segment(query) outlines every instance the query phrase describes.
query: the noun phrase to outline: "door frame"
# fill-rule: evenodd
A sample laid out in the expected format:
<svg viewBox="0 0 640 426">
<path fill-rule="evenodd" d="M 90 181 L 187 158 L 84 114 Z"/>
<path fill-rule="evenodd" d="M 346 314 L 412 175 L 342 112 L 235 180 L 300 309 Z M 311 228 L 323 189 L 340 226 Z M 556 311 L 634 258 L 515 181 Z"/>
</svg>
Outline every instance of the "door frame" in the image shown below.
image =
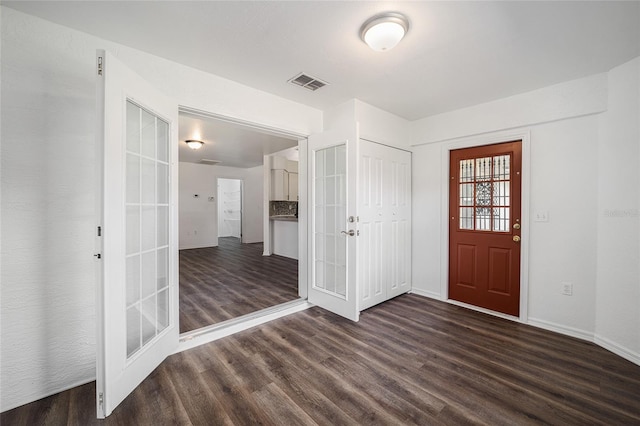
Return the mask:
<svg viewBox="0 0 640 426">
<path fill-rule="evenodd" d="M 455 139 L 445 142 L 441 149 L 441 233 L 440 237 L 441 247 L 441 300 L 451 303 L 496 316 L 525 323 L 528 319 L 528 296 L 530 216 L 530 143 L 530 131 L 528 130 L 498 132 L 487 134 Z M 521 249 L 520 262 L 521 266 L 520 275 L 520 287 L 519 318 L 509 315 L 449 299 L 448 287 L 449 283 L 449 222 L 450 151 L 460 149 L 501 143 L 516 140 L 522 140 L 521 210 Z"/>
<path fill-rule="evenodd" d="M 307 259 L 308 247 L 308 238 L 307 231 L 308 227 L 307 212 L 308 194 L 306 185 L 299 188 L 299 216 L 298 220 L 299 234 L 298 238 L 299 244 L 298 293 L 302 301 L 297 300 L 261 310 L 241 317 L 180 334 L 178 347 L 174 353 L 178 353 L 201 345 L 286 315 L 306 309 L 312 306 L 307 302 L 308 284 L 308 263 Z M 299 167 L 299 180 L 306 183 L 307 175 L 307 156 L 308 134 L 269 126 L 246 120 L 178 104 L 178 113 L 187 113 L 205 118 L 214 119 L 241 126 L 265 133 L 297 140 L 300 154 Z M 269 222 L 269 182 L 266 178 L 263 193 L 265 200 L 263 225 L 268 228 Z"/>
</svg>

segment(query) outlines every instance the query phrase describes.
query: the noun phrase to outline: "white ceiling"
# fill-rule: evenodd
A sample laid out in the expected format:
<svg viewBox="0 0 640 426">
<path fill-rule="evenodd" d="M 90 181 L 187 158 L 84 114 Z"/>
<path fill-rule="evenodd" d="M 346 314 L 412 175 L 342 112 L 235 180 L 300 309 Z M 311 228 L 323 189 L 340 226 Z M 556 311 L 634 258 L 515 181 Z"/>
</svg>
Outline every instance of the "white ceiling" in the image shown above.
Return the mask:
<svg viewBox="0 0 640 426">
<path fill-rule="evenodd" d="M 3 5 L 196 68 L 320 109 L 326 109 L 355 98 L 411 120 L 493 100 L 608 70 L 640 54 L 640 2 L 587 1 L 551 2 L 500 1 L 455 2 L 279 1 L 2 1 Z M 262 155 L 291 146 L 294 142 L 183 114 L 180 120 L 180 141 L 196 137 L 198 130 L 206 144 L 202 150 L 189 151 L 181 141 L 181 161 L 199 162 L 201 158 L 220 160 L 224 166 L 251 167 L 262 163 Z M 404 40 L 390 52 L 374 52 L 359 39 L 359 29 L 363 22 L 376 13 L 390 10 L 404 13 L 410 20 L 410 29 Z M 286 83 L 289 78 L 304 72 L 331 84 L 314 92 Z"/>
<path fill-rule="evenodd" d="M 221 161 L 217 165 L 231 167 L 248 168 L 263 165 L 263 156 L 279 152 L 291 147 L 298 145 L 298 141 L 257 131 L 247 127 L 211 118 L 202 117 L 187 113 L 181 112 L 179 116 L 179 161 L 198 163 L 203 159 Z M 191 139 L 204 141 L 203 147 L 197 150 L 190 149 L 184 141 Z M 281 155 L 288 156 L 288 152 Z"/>
<path fill-rule="evenodd" d="M 640 54 L 640 2 L 579 2 L 523 2 L 449 2 L 281 1 L 155 1 L 151 2 L 77 1 L 2 1 L 4 5 L 166 58 L 320 109 L 330 108 L 353 97 L 411 120 L 492 100 L 608 70 Z M 376 13 L 388 10 L 404 13 L 410 20 L 411 27 L 405 39 L 392 51 L 375 53 L 359 39 L 359 28 L 364 21 Z M 287 80 L 302 71 L 328 82 L 329 86 L 314 92 L 288 84 Z"/>
</svg>

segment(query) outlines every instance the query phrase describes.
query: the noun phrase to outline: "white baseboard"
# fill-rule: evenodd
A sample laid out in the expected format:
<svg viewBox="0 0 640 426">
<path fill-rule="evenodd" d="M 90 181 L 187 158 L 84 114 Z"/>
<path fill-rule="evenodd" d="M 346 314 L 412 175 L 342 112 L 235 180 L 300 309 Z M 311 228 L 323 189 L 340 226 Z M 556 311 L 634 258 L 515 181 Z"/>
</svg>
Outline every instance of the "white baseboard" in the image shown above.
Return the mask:
<svg viewBox="0 0 640 426">
<path fill-rule="evenodd" d="M 179 251 L 182 250 L 188 250 L 192 249 L 207 248 L 216 247 L 219 245 L 210 245 L 212 244 L 203 245 L 199 244 L 201 245 L 193 245 L 181 246 L 179 247 Z"/>
<path fill-rule="evenodd" d="M 640 366 L 640 354 L 624 347 L 608 339 L 598 335 L 594 335 L 594 343 L 635 364 Z"/>
<path fill-rule="evenodd" d="M 314 305 L 303 299 L 285 303 L 240 317 L 210 326 L 201 328 L 181 335 L 178 347 L 174 353 L 178 353 L 219 339 L 230 335 L 268 322 L 272 320 L 286 316 L 290 314 L 302 311 Z"/>
<path fill-rule="evenodd" d="M 430 298 L 438 300 L 442 300 L 440 294 L 437 292 L 428 291 L 414 288 L 413 287 L 409 293 L 418 295 L 424 297 Z"/>
<path fill-rule="evenodd" d="M 77 381 L 70 384 L 67 384 L 58 389 L 52 390 L 50 389 L 38 394 L 29 396 L 22 400 L 18 402 L 14 401 L 7 403 L 7 405 L 0 408 L 0 414 L 13 409 L 48 397 L 89 383 L 93 382 L 96 380 L 95 376 L 91 376 L 93 377 L 81 379 Z"/>
<path fill-rule="evenodd" d="M 526 323 L 533 326 L 573 337 L 590 342 L 594 342 L 594 334 L 591 332 L 555 323 L 544 320 L 533 318 L 529 318 Z"/>
</svg>

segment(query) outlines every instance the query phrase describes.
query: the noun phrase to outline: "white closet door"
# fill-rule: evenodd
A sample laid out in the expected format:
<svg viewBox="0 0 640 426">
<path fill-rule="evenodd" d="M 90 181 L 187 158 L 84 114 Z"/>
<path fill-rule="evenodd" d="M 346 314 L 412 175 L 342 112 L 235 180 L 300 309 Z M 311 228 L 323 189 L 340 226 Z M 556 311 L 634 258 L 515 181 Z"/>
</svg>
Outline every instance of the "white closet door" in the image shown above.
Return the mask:
<svg viewBox="0 0 640 426">
<path fill-rule="evenodd" d="M 363 310 L 410 290 L 411 248 L 411 153 L 368 141 L 361 140 L 359 159 L 359 200 L 358 205 L 359 221 L 358 282 L 360 294 L 359 309 Z"/>
<path fill-rule="evenodd" d="M 364 310 L 387 299 L 387 293 L 386 288 L 389 281 L 387 264 L 390 254 L 390 248 L 387 243 L 387 237 L 389 230 L 388 213 L 386 209 L 388 202 L 387 155 L 387 147 L 382 145 L 366 141 L 361 141 L 359 157 L 359 182 L 358 225 L 360 232 L 359 240 L 360 248 L 358 255 L 358 277 L 360 289 L 360 300 L 359 309 Z"/>
<path fill-rule="evenodd" d="M 388 151 L 388 202 L 389 238 L 387 246 L 389 246 L 389 264 L 387 294 L 389 298 L 411 291 L 411 152 L 386 147 Z"/>
</svg>

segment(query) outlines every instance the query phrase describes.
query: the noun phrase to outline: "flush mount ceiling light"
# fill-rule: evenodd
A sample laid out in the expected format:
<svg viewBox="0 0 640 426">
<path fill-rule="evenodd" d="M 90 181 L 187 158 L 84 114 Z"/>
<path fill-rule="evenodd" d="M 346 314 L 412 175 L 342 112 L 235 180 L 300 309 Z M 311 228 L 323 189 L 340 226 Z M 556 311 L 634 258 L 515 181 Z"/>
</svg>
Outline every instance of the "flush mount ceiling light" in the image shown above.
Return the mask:
<svg viewBox="0 0 640 426">
<path fill-rule="evenodd" d="M 204 144 L 204 142 L 197 140 L 185 140 L 186 144 L 193 150 L 196 150 L 201 148 Z"/>
<path fill-rule="evenodd" d="M 396 12 L 386 12 L 374 16 L 367 20 L 362 26 L 360 32 L 361 39 L 375 51 L 386 51 L 391 49 L 396 46 L 409 30 L 409 22 L 405 16 Z"/>
</svg>

